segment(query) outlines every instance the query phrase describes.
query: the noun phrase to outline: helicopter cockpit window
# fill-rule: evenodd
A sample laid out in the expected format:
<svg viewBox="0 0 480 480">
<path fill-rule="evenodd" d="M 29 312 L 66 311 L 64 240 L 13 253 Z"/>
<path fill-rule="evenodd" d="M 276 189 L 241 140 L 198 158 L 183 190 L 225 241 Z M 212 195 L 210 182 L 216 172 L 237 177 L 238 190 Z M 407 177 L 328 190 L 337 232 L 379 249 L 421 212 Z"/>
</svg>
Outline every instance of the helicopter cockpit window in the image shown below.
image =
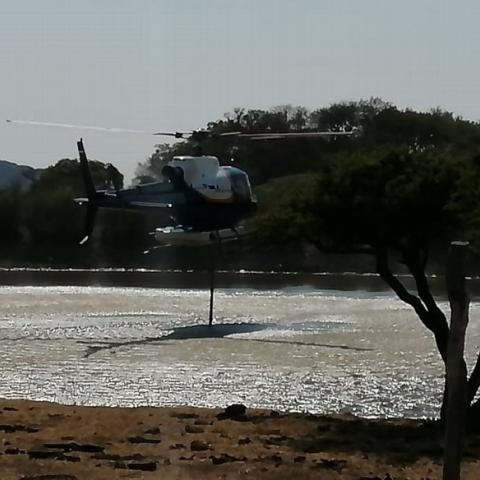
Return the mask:
<svg viewBox="0 0 480 480">
<path fill-rule="evenodd" d="M 251 197 L 251 191 L 247 176 L 239 173 L 234 173 L 230 178 L 232 191 L 235 197 L 240 200 L 246 200 L 248 201 Z"/>
</svg>

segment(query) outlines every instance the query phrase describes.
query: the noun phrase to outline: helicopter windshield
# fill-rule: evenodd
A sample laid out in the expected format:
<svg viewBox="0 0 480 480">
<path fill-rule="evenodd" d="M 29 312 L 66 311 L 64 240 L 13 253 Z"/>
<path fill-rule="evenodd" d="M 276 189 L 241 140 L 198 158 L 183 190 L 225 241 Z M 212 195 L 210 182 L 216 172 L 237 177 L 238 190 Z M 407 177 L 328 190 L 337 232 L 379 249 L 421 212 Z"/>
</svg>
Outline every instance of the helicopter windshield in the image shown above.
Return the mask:
<svg viewBox="0 0 480 480">
<path fill-rule="evenodd" d="M 230 175 L 231 186 L 235 199 L 243 201 L 247 201 L 251 199 L 251 188 L 246 173 L 239 171 L 231 172 Z"/>
</svg>

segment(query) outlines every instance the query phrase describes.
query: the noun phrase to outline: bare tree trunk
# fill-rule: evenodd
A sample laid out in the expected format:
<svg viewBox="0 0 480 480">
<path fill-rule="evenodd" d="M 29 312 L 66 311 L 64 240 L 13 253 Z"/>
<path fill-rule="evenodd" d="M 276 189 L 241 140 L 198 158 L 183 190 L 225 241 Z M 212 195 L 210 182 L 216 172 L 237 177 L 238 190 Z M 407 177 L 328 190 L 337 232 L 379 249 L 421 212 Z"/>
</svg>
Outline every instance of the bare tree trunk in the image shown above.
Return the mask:
<svg viewBox="0 0 480 480">
<path fill-rule="evenodd" d="M 451 311 L 450 333 L 448 341 L 446 371 L 447 369 L 447 390 L 446 429 L 443 476 L 443 480 L 460 480 L 461 461 L 463 437 L 465 429 L 467 390 L 466 366 L 464 359 L 464 351 L 465 333 L 468 322 L 469 299 L 465 288 L 464 259 L 469 243 L 459 242 L 452 242 L 449 253 L 447 267 L 447 289 Z"/>
</svg>

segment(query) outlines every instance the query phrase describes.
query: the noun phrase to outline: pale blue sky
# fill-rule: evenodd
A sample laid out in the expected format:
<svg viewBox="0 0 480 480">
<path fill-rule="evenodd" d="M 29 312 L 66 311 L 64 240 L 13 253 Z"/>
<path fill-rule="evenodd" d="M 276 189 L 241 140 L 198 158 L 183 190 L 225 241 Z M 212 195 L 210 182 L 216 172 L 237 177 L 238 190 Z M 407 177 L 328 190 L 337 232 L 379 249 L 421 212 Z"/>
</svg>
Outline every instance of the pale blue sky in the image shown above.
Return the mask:
<svg viewBox="0 0 480 480">
<path fill-rule="evenodd" d="M 426 110 L 439 106 L 471 120 L 480 120 L 480 1 L 405 0 L 401 2 L 385 0 L 84 0 L 77 2 L 63 0 L 0 0 L 0 104 L 3 120 L 0 124 L 0 158 L 43 168 L 63 157 L 76 157 L 75 140 L 83 135 L 89 156 L 116 164 L 130 178 L 137 163 L 152 152 L 157 137 L 98 133 L 4 124 L 3 119 L 11 118 L 152 130 L 181 130 L 201 127 L 236 107 L 266 108 L 281 104 L 301 105 L 311 108 L 326 106 L 334 102 L 379 96 L 400 106 Z"/>
</svg>

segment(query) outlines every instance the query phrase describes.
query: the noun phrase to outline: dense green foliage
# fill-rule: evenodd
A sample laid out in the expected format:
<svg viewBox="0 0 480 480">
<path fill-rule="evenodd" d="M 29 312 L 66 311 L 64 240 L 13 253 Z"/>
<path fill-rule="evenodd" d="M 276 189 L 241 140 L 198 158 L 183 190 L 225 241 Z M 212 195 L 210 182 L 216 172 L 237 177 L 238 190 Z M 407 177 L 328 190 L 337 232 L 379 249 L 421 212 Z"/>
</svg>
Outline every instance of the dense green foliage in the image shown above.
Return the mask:
<svg viewBox="0 0 480 480">
<path fill-rule="evenodd" d="M 332 163 L 319 174 L 283 177 L 261 187 L 258 192 L 264 200 L 264 208 L 256 220 L 259 236 L 267 241 L 305 239 L 327 249 L 354 250 L 366 245 L 374 247 L 389 247 L 400 250 L 409 246 L 438 247 L 459 236 L 475 242 L 479 196 L 477 184 L 473 179 L 478 175 L 474 159 L 462 153 L 453 156 L 451 152 L 434 150 L 412 151 L 403 147 L 387 147 L 364 152 L 360 151 L 347 155 L 338 155 Z"/>
</svg>

